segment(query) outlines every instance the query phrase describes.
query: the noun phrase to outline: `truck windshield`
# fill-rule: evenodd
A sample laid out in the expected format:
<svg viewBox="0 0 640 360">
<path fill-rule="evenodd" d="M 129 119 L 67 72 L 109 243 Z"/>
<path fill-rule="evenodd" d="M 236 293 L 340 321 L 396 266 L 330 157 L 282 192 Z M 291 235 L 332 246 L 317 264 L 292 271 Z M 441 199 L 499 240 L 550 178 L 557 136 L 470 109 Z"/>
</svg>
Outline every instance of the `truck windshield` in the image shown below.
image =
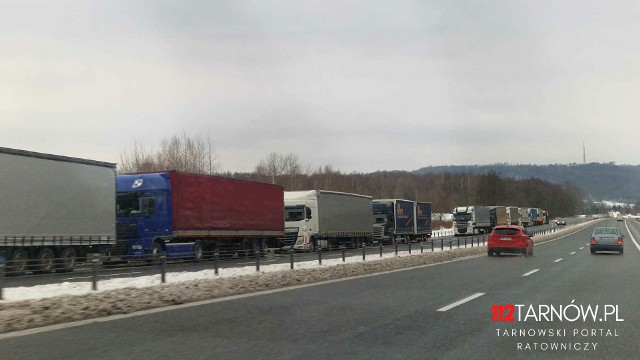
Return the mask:
<svg viewBox="0 0 640 360">
<path fill-rule="evenodd" d="M 131 192 L 129 193 L 118 193 L 116 205 L 117 217 L 137 217 L 142 216 L 141 206 L 141 193 L 137 192 Z"/>
<path fill-rule="evenodd" d="M 373 215 L 386 215 L 388 211 L 387 204 L 385 203 L 373 203 Z"/>
<path fill-rule="evenodd" d="M 301 221 L 305 219 L 304 215 L 304 211 L 305 207 L 303 206 L 295 206 L 291 207 L 285 207 L 285 222 L 294 221 Z"/>
<path fill-rule="evenodd" d="M 471 214 L 466 213 L 464 214 L 454 214 L 453 216 L 453 220 L 456 222 L 466 222 L 471 221 Z"/>
</svg>

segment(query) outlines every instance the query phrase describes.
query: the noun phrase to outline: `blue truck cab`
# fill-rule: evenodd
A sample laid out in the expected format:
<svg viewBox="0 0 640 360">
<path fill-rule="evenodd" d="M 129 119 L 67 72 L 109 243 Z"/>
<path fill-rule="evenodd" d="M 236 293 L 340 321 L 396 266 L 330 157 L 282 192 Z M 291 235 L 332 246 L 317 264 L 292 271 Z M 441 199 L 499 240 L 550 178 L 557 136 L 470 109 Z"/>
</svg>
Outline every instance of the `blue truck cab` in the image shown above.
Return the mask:
<svg viewBox="0 0 640 360">
<path fill-rule="evenodd" d="M 168 173 L 153 173 L 147 174 L 118 175 L 116 182 L 116 227 L 118 243 L 112 255 L 120 255 L 125 260 L 141 260 L 148 259 L 166 250 L 169 256 L 177 254 L 184 250 L 188 252 L 192 248 L 181 249 L 171 246 L 162 246 L 166 243 L 170 243 L 173 237 L 171 186 Z"/>
</svg>

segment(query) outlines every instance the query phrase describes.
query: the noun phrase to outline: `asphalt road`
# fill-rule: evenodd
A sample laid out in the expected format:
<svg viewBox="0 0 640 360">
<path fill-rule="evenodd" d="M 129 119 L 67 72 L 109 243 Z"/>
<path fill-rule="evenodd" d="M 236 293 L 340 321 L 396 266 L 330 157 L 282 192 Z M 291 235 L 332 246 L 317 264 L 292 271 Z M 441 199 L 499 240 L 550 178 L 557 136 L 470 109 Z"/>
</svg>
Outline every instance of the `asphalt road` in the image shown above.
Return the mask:
<svg viewBox="0 0 640 360">
<path fill-rule="evenodd" d="M 0 340 L 1 358 L 56 359 L 419 359 L 592 358 L 626 359 L 636 358 L 640 352 L 640 313 L 637 277 L 640 252 L 629 236 L 625 223 L 629 226 L 635 239 L 640 240 L 640 227 L 636 221 L 620 222 L 607 220 L 600 223 L 619 227 L 625 235 L 625 255 L 610 254 L 590 255 L 588 244 L 592 227 L 558 240 L 536 246 L 533 257 L 512 256 L 494 257 L 483 256 L 449 263 L 217 302 L 151 313 Z M 576 315 L 575 308 L 567 308 L 563 318 L 546 321 L 538 309 L 541 305 L 558 309 L 572 303 L 578 306 L 599 306 L 596 319 L 571 321 Z M 511 304 L 525 310 L 512 322 L 493 322 L 491 307 L 498 304 Z M 553 330 L 556 336 L 504 336 L 505 329 L 510 335 L 513 329 L 526 331 Z M 605 321 L 603 311 L 605 305 L 617 306 L 617 314 L 612 314 Z M 572 350 L 550 350 L 554 343 Z M 526 312 L 531 304 L 536 311 Z M 456 306 L 462 299 L 471 299 Z"/>
</svg>

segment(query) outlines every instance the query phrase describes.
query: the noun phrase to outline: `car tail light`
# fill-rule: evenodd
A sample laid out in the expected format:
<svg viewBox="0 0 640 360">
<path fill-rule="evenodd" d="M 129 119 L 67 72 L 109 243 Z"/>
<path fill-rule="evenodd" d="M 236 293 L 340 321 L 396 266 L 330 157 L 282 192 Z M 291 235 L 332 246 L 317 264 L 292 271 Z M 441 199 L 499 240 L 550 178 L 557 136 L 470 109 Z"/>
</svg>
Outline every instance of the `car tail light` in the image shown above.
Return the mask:
<svg viewBox="0 0 640 360">
<path fill-rule="evenodd" d="M 596 242 L 595 238 L 592 237 L 591 240 L 591 244 L 595 244 Z"/>
<path fill-rule="evenodd" d="M 619 238 L 617 242 L 620 246 L 621 244 L 622 246 L 623 242 L 622 238 Z"/>
</svg>

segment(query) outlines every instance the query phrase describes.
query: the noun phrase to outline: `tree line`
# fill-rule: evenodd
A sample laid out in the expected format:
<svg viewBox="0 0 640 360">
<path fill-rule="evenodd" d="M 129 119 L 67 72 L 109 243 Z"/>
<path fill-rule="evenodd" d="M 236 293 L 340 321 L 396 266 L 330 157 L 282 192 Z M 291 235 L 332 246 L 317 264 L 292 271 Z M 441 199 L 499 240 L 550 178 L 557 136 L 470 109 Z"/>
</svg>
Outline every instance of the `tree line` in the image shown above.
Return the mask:
<svg viewBox="0 0 640 360">
<path fill-rule="evenodd" d="M 159 151 L 150 151 L 136 143 L 132 148 L 122 152 L 119 172 L 140 172 L 174 170 L 207 174 L 214 174 L 281 185 L 287 191 L 319 189 L 368 195 L 375 199 L 396 198 L 431 202 L 434 213 L 450 213 L 455 206 L 472 205 L 496 205 L 546 208 L 552 216 L 569 216 L 577 214 L 584 210 L 582 190 L 572 181 L 556 184 L 534 177 L 517 179 L 503 176 L 495 170 L 482 174 L 469 172 L 457 173 L 444 171 L 439 173 L 424 173 L 400 171 L 380 171 L 372 173 L 344 173 L 330 165 L 318 167 L 304 166 L 298 155 L 272 152 L 259 161 L 252 172 L 222 173 L 217 153 L 211 140 L 205 137 L 174 136 L 162 141 Z"/>
</svg>

